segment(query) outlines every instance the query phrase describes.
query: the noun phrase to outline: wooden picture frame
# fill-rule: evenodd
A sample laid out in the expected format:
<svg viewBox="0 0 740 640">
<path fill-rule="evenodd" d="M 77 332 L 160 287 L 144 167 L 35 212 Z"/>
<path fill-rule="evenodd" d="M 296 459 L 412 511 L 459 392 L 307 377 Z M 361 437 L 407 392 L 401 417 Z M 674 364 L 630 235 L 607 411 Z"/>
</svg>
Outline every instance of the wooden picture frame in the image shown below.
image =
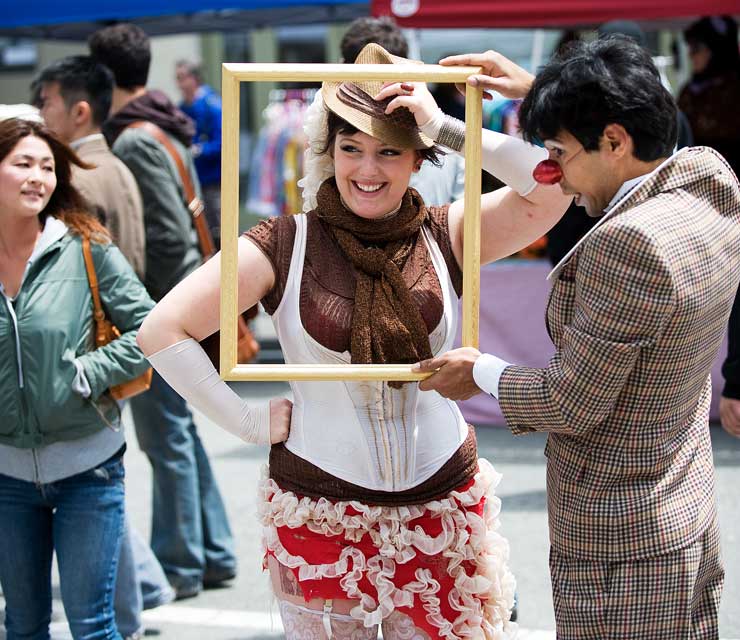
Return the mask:
<svg viewBox="0 0 740 640">
<path fill-rule="evenodd" d="M 468 76 L 481 72 L 478 67 L 445 67 L 438 65 L 400 64 L 379 64 L 373 65 L 343 64 L 225 63 L 222 67 L 222 101 L 223 107 L 222 142 L 221 224 L 220 375 L 226 381 L 346 380 L 421 380 L 430 374 L 412 373 L 411 365 L 237 364 L 238 275 L 237 270 L 239 224 L 239 88 L 241 82 L 280 81 L 363 81 L 367 80 L 465 83 Z M 466 101 L 465 188 L 462 341 L 463 346 L 477 347 L 479 330 L 481 156 L 482 89 L 466 86 Z"/>
</svg>

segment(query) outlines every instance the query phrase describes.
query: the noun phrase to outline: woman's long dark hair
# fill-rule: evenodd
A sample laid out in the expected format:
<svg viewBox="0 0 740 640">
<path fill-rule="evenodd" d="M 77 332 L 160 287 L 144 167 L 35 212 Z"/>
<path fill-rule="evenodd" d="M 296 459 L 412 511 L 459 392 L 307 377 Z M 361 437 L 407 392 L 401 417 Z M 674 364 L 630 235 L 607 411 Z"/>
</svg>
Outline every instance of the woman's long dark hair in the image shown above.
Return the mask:
<svg viewBox="0 0 740 640">
<path fill-rule="evenodd" d="M 711 57 L 707 66 L 702 72 L 693 74 L 692 81 L 702 81 L 731 72 L 740 73 L 740 53 L 738 49 L 738 24 L 731 15 L 705 17 L 690 25 L 684 32 L 684 38 L 689 45 L 699 43 L 708 48 L 711 53 Z"/>
<path fill-rule="evenodd" d="M 84 169 L 90 169 L 94 167 L 80 159 L 73 150 L 59 140 L 44 124 L 19 118 L 10 118 L 0 122 L 0 161 L 4 160 L 24 137 L 33 136 L 44 140 L 50 148 L 54 158 L 57 183 L 49 201 L 43 211 L 39 213 L 39 219 L 42 224 L 50 216 L 60 219 L 69 227 L 72 232 L 98 241 L 105 242 L 110 240 L 110 234 L 105 228 L 90 212 L 88 203 L 72 184 L 72 163 Z"/>
</svg>

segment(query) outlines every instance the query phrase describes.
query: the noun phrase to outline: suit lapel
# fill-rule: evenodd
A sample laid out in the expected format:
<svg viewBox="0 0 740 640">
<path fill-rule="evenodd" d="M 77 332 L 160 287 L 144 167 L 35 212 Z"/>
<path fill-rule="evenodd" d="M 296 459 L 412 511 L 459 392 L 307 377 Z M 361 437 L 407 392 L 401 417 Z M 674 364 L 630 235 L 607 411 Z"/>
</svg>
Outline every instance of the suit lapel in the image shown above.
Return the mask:
<svg viewBox="0 0 740 640">
<path fill-rule="evenodd" d="M 572 322 L 575 303 L 575 277 L 578 261 L 577 251 L 562 268 L 552 283 L 546 309 L 546 326 L 550 339 L 557 348 L 560 342 L 564 327 Z"/>
</svg>

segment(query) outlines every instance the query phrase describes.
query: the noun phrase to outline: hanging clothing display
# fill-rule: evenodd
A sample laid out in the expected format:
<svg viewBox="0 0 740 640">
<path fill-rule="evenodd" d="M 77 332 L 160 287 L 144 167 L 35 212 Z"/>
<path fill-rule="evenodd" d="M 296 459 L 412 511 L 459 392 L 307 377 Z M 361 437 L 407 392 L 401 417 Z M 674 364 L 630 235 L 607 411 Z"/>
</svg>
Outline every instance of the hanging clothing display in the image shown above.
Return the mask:
<svg viewBox="0 0 740 640">
<path fill-rule="evenodd" d="M 264 123 L 258 135 L 252 154 L 248 186 L 247 210 L 265 217 L 300 212 L 302 207 L 301 195 L 297 183 L 303 175 L 303 155 L 306 139 L 303 129 L 304 112 L 316 93 L 316 89 L 273 90 L 270 95 L 270 103 L 263 113 Z"/>
</svg>

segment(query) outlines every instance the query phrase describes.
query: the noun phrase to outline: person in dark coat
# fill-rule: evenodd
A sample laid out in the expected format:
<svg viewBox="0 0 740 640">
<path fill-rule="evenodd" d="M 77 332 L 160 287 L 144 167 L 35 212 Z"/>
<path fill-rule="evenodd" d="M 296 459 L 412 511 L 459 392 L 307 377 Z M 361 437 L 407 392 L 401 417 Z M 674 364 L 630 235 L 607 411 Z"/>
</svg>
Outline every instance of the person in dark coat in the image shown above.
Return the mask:
<svg viewBox="0 0 740 640">
<path fill-rule="evenodd" d="M 195 132 L 193 122 L 160 91 L 146 89 L 151 54 L 149 40 L 145 32 L 136 25 L 123 23 L 93 33 L 89 40 L 90 54 L 112 70 L 115 82 L 110 117 L 103 125 L 103 132 L 112 150 L 134 174 L 143 199 L 146 234 L 146 263 L 145 286 L 156 302 L 201 263 L 201 256 L 182 182 L 175 164 L 164 145 L 143 129 L 129 126 L 140 121 L 152 123 L 164 132 L 185 166 L 199 194 L 199 183 L 189 148 Z M 233 538 L 223 501 L 207 455 L 186 402 L 155 371 L 150 391 L 130 400 L 139 444 L 153 466 L 153 513 L 151 545 L 179 599 L 196 596 L 204 586 L 214 586 L 236 577 L 236 561 Z"/>
</svg>

